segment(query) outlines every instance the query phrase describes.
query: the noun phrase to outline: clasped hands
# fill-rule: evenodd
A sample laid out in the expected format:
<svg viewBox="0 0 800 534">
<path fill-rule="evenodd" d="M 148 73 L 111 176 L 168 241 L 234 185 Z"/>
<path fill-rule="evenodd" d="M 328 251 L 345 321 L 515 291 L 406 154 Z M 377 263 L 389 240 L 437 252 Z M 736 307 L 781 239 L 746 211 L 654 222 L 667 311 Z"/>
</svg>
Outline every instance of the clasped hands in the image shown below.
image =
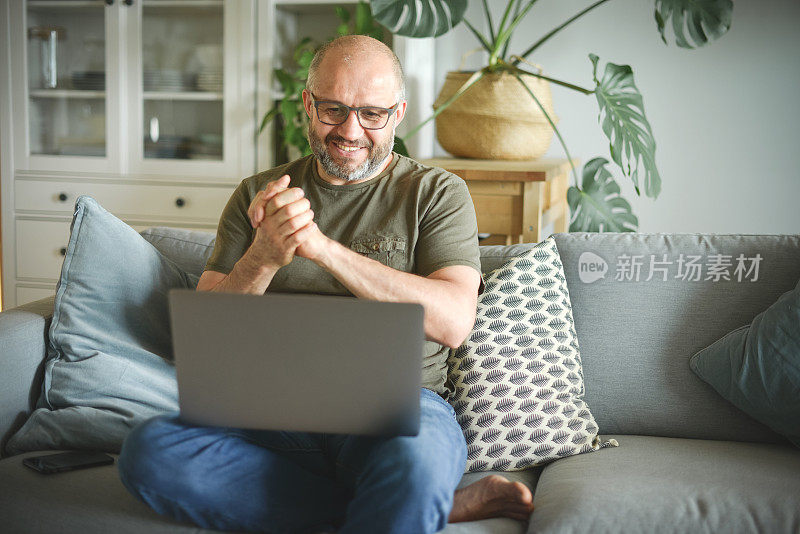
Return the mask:
<svg viewBox="0 0 800 534">
<path fill-rule="evenodd" d="M 287 174 L 279 179 L 269 183 L 263 191 L 258 192 L 248 208 L 248 215 L 252 227 L 257 230 L 251 249 L 260 263 L 277 269 L 290 263 L 295 255 L 315 261 L 323 255 L 330 240 L 319 229 L 313 219 L 314 213 L 310 206 L 310 201 L 304 197 L 304 191 L 300 187 L 287 188 L 291 180 Z"/>
</svg>

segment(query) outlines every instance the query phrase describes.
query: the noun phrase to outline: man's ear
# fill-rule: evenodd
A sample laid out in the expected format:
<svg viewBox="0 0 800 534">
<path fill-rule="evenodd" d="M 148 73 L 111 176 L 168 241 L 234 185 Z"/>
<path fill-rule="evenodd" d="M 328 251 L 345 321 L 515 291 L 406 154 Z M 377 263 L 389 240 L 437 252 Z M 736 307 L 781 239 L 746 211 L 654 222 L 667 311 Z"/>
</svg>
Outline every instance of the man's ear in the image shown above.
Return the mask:
<svg viewBox="0 0 800 534">
<path fill-rule="evenodd" d="M 312 118 L 312 114 L 313 102 L 310 92 L 305 88 L 302 92 L 302 97 L 305 110 L 310 120 Z"/>
<path fill-rule="evenodd" d="M 407 101 L 401 101 L 398 106 L 396 113 L 396 125 L 400 124 L 404 118 L 407 107 Z"/>
</svg>

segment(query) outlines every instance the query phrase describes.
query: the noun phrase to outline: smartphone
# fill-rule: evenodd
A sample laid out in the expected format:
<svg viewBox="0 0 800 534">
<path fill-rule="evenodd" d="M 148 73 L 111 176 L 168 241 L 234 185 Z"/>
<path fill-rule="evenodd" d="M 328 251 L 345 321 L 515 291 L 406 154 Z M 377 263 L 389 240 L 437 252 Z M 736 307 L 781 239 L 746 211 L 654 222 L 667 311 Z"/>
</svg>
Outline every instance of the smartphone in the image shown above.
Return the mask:
<svg viewBox="0 0 800 534">
<path fill-rule="evenodd" d="M 114 463 L 114 458 L 104 453 L 99 452 L 79 451 L 68 452 L 24 458 L 22 464 L 41 473 L 48 474 L 105 465 L 109 465 Z"/>
</svg>

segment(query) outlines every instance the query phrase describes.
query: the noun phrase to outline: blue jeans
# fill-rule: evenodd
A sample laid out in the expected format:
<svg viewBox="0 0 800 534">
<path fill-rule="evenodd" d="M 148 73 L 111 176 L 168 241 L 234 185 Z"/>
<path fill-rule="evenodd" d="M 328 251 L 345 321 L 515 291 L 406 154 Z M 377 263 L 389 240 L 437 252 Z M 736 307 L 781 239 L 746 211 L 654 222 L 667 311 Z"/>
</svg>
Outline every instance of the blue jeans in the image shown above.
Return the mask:
<svg viewBox="0 0 800 534">
<path fill-rule="evenodd" d="M 461 478 L 466 462 L 466 443 L 451 406 L 433 391 L 421 389 L 420 433 L 416 436 L 385 438 L 363 436 L 251 430 L 229 428 L 192 426 L 182 422 L 177 414 L 158 416 L 136 427 L 125 440 L 118 463 L 121 480 L 128 490 L 159 513 L 209 529 L 267 532 L 271 533 L 310 532 L 325 528 L 336 528 L 342 533 L 422 533 L 435 532 L 445 527 L 452 506 L 454 491 Z"/>
</svg>

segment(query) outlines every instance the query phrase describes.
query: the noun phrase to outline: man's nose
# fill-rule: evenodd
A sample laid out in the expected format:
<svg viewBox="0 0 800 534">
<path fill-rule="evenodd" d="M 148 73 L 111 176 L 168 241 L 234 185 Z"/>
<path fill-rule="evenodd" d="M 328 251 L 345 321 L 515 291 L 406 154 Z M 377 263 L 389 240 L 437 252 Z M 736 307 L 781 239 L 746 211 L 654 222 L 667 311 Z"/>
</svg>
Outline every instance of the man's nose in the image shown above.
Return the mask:
<svg viewBox="0 0 800 534">
<path fill-rule="evenodd" d="M 338 126 L 340 134 L 345 138 L 351 140 L 355 140 L 361 138 L 364 134 L 364 130 L 360 124 L 355 110 L 351 110 L 346 119 L 343 123 Z"/>
</svg>

